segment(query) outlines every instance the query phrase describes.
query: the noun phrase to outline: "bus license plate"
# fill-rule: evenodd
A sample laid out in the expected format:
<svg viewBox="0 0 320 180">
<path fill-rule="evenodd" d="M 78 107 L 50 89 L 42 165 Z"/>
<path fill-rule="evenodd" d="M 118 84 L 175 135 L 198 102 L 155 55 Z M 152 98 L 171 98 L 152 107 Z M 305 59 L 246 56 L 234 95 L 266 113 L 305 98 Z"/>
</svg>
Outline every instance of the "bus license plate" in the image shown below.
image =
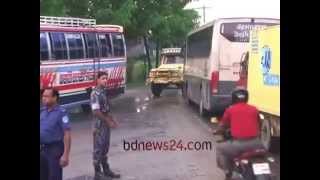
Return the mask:
<svg viewBox="0 0 320 180">
<path fill-rule="evenodd" d="M 268 163 L 255 163 L 251 166 L 253 166 L 253 171 L 255 175 L 267 174 L 271 174 L 270 167 Z"/>
</svg>

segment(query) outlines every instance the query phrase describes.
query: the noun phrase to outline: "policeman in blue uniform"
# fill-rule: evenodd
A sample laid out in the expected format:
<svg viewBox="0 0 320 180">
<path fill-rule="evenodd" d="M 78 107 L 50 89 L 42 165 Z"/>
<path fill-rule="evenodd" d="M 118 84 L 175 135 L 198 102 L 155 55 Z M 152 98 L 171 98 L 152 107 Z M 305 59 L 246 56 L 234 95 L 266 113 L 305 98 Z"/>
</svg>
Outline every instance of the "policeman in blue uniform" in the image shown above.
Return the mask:
<svg viewBox="0 0 320 180">
<path fill-rule="evenodd" d="M 48 180 L 48 162 L 44 155 L 40 152 L 40 180 Z M 40 89 L 40 109 L 41 111 L 42 103 L 42 95 L 43 91 L 44 90 Z M 41 148 L 40 149 L 41 151 Z"/>
<path fill-rule="evenodd" d="M 93 162 L 95 174 L 94 180 L 102 180 L 110 177 L 113 178 L 120 178 L 120 175 L 113 172 L 110 169 L 108 162 L 107 154 L 109 150 L 110 140 L 110 128 L 116 128 L 118 125 L 116 121 L 112 117 L 110 114 L 110 107 L 109 102 L 107 96 L 106 89 L 108 74 L 105 72 L 99 72 L 97 80 L 97 87 L 94 88 L 91 94 L 91 106 L 93 113 L 95 122 L 93 135 L 94 139 L 93 146 L 94 146 L 93 155 Z M 101 170 L 101 166 L 103 170 L 103 174 Z"/>
<path fill-rule="evenodd" d="M 58 91 L 53 88 L 47 88 L 43 90 L 42 99 L 43 105 L 40 109 L 40 151 L 41 155 L 45 158 L 48 163 L 49 176 L 48 180 L 62 180 L 62 168 L 67 166 L 69 162 L 69 156 L 71 144 L 71 136 L 70 132 L 71 130 L 67 113 L 65 109 L 58 105 L 58 101 L 59 95 Z"/>
</svg>

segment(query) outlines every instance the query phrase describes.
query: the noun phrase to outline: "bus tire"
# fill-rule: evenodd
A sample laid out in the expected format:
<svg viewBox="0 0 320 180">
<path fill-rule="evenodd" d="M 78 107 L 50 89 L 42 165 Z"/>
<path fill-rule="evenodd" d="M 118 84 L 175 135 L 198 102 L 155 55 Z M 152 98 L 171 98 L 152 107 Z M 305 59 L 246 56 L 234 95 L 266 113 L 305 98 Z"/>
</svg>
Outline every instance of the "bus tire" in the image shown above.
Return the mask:
<svg viewBox="0 0 320 180">
<path fill-rule="evenodd" d="M 188 104 L 189 105 L 193 105 L 194 104 L 192 100 L 189 98 L 188 89 L 188 82 L 186 82 L 184 88 L 185 86 L 185 97 L 184 97 L 186 101 Z"/>
<path fill-rule="evenodd" d="M 187 83 L 183 83 L 181 86 L 182 96 L 185 100 L 186 99 L 188 98 L 187 95 Z"/>
<path fill-rule="evenodd" d="M 87 113 L 91 113 L 91 108 L 89 104 L 82 104 L 81 106 L 82 112 Z"/>
<path fill-rule="evenodd" d="M 162 89 L 161 85 L 152 83 L 151 86 L 151 90 L 154 96 L 156 97 L 160 97 L 161 91 L 162 93 Z"/>
<path fill-rule="evenodd" d="M 203 108 L 204 104 L 203 106 L 203 101 L 201 98 L 199 105 L 199 114 L 201 117 L 204 116 L 204 106 Z"/>
<path fill-rule="evenodd" d="M 199 113 L 201 117 L 203 117 L 207 115 L 207 112 L 204 106 L 204 94 L 202 88 L 201 91 L 201 99 L 199 105 Z"/>
</svg>

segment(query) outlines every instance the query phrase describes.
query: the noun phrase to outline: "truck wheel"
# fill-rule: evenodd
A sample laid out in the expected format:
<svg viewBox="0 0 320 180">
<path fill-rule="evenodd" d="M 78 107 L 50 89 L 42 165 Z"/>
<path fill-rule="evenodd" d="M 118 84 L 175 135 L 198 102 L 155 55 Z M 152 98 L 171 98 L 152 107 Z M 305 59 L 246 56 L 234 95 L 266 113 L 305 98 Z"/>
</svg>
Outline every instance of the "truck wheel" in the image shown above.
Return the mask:
<svg viewBox="0 0 320 180">
<path fill-rule="evenodd" d="M 270 150 L 272 138 L 271 135 L 271 125 L 269 120 L 262 120 L 261 125 L 261 141 L 264 147 L 268 150 Z"/>
<path fill-rule="evenodd" d="M 151 84 L 151 90 L 152 92 L 155 97 L 159 97 L 162 91 L 162 89 L 161 85 L 157 84 Z"/>
</svg>

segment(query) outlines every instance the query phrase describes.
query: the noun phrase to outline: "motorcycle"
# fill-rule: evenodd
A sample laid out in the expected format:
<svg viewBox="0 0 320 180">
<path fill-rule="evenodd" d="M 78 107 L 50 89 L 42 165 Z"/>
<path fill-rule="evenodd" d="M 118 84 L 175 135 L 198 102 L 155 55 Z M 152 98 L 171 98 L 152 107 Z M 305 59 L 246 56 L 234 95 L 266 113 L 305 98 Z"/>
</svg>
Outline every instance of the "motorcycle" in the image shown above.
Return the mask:
<svg viewBox="0 0 320 180">
<path fill-rule="evenodd" d="M 275 162 L 274 158 L 270 155 L 266 149 L 253 149 L 242 153 L 238 156 L 233 159 L 233 173 L 232 179 L 251 180 L 272 180 L 273 176 L 271 169 L 271 164 Z M 230 129 L 228 129 L 222 134 L 222 138 L 221 140 L 217 140 L 217 143 L 226 142 L 224 141 L 232 140 Z M 238 178 L 233 178 L 236 177 Z"/>
</svg>

